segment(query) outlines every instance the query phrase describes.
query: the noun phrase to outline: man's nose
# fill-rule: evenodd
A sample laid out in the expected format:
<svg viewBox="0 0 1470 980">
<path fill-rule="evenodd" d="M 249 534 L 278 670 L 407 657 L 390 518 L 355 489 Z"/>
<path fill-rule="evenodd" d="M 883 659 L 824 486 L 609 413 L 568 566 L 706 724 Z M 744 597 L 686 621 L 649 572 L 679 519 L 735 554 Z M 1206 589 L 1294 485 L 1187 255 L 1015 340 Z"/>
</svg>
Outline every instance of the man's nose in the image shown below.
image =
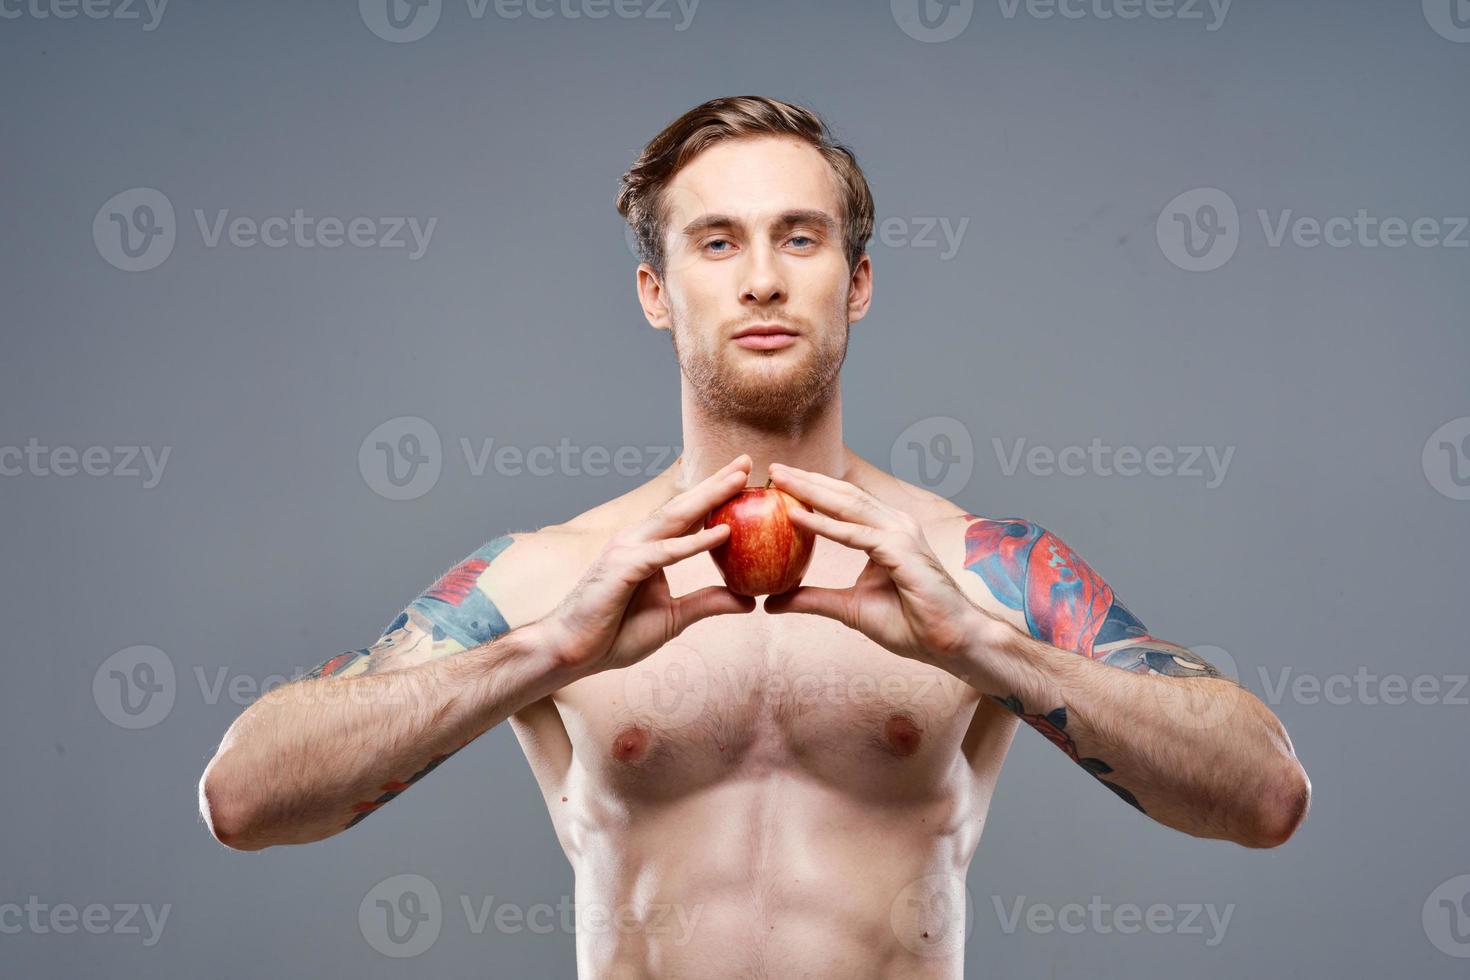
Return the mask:
<svg viewBox="0 0 1470 980">
<path fill-rule="evenodd" d="M 759 245 L 751 248 L 747 253 L 741 296 L 742 302 L 761 305 L 786 299 L 786 289 L 775 251 L 767 245 Z"/>
</svg>

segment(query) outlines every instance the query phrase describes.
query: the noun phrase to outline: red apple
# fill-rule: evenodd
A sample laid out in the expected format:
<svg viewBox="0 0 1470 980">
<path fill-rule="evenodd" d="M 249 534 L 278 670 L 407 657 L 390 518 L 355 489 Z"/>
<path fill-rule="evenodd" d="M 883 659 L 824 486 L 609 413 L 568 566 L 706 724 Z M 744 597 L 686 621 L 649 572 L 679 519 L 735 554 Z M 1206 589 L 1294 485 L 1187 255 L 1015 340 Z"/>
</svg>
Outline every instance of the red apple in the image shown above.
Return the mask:
<svg viewBox="0 0 1470 980">
<path fill-rule="evenodd" d="M 751 597 L 784 593 L 798 586 L 810 563 L 815 541 L 814 532 L 798 526 L 788 516 L 788 511 L 799 507 L 811 512 L 813 508 L 792 495 L 772 486 L 769 479 L 764 487 L 747 487 L 708 514 L 703 522 L 706 529 L 722 523 L 731 526 L 726 540 L 709 551 L 727 586 L 734 593 Z"/>
</svg>

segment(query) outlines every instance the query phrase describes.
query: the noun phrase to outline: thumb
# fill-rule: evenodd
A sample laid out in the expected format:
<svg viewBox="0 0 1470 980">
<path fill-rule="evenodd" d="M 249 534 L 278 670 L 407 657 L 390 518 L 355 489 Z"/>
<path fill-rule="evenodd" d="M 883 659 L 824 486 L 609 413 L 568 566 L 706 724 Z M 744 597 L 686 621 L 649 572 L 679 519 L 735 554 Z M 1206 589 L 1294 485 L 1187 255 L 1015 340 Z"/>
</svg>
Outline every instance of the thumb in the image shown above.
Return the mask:
<svg viewBox="0 0 1470 980">
<path fill-rule="evenodd" d="M 688 626 L 702 619 L 717 615 L 747 613 L 755 609 L 756 601 L 753 597 L 742 596 L 732 592 L 726 586 L 708 586 L 672 600 L 676 631 L 681 632 Z"/>
<path fill-rule="evenodd" d="M 802 586 L 785 593 L 767 597 L 765 604 L 765 611 L 772 614 L 793 613 L 808 613 L 827 617 L 848 625 L 848 603 L 852 590 Z"/>
</svg>

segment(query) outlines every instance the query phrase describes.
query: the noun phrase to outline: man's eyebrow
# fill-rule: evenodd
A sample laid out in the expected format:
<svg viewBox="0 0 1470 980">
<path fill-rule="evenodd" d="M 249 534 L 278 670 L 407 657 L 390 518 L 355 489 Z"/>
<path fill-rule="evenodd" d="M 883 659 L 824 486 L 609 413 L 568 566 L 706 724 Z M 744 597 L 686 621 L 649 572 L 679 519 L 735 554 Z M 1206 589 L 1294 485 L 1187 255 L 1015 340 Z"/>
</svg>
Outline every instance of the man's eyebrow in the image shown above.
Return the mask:
<svg viewBox="0 0 1470 980">
<path fill-rule="evenodd" d="M 829 234 L 835 234 L 837 222 L 828 212 L 818 209 L 793 209 L 781 213 L 774 222 L 776 229 L 781 230 L 799 225 L 814 225 Z M 697 217 L 688 223 L 681 232 L 684 237 L 691 238 L 717 228 L 743 229 L 744 225 L 741 220 L 732 216 L 718 213 L 708 213 Z"/>
</svg>

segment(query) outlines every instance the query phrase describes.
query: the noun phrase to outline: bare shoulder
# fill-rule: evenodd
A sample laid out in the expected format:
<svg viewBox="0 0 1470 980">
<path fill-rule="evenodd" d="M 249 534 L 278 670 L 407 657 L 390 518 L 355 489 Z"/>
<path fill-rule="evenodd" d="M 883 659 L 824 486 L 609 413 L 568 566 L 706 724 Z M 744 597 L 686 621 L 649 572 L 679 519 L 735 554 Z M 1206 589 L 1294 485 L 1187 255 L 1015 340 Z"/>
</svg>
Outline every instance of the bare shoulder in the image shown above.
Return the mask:
<svg viewBox="0 0 1470 980">
<path fill-rule="evenodd" d="M 486 570 L 479 583 L 483 591 L 493 597 L 511 629 L 540 618 L 549 613 L 574 586 L 618 530 L 635 521 L 657 506 L 657 489 L 646 484 L 586 510 L 564 522 L 532 530 L 508 533 L 504 550 Z"/>
<path fill-rule="evenodd" d="M 992 530 L 997 528 L 1002 535 L 1013 521 L 996 521 L 973 513 L 951 500 L 864 463 L 860 474 L 868 490 L 884 502 L 911 515 L 919 521 L 929 545 L 939 562 L 972 601 L 996 615 L 1015 622 L 1016 616 L 1005 596 L 998 595 L 987 578 L 977 573 L 981 552 L 993 551 Z"/>
<path fill-rule="evenodd" d="M 507 547 L 484 571 L 479 580 L 479 588 L 493 599 L 509 627 L 516 628 L 544 617 L 566 595 L 594 559 L 601 547 L 597 530 L 568 523 L 543 527 L 532 531 L 514 532 L 506 535 Z"/>
<path fill-rule="evenodd" d="M 902 511 L 917 519 L 926 529 L 964 515 L 965 511 L 949 499 L 924 488 L 911 483 L 872 464 L 855 454 L 850 453 L 847 481 L 871 494 L 883 503 Z"/>
<path fill-rule="evenodd" d="M 976 518 L 950 499 L 913 484 L 863 461 L 859 460 L 850 481 L 866 490 L 882 502 L 907 514 L 919 521 L 932 545 L 937 548 L 944 539 L 953 537 L 957 530 L 962 537 L 964 527 Z"/>
</svg>

